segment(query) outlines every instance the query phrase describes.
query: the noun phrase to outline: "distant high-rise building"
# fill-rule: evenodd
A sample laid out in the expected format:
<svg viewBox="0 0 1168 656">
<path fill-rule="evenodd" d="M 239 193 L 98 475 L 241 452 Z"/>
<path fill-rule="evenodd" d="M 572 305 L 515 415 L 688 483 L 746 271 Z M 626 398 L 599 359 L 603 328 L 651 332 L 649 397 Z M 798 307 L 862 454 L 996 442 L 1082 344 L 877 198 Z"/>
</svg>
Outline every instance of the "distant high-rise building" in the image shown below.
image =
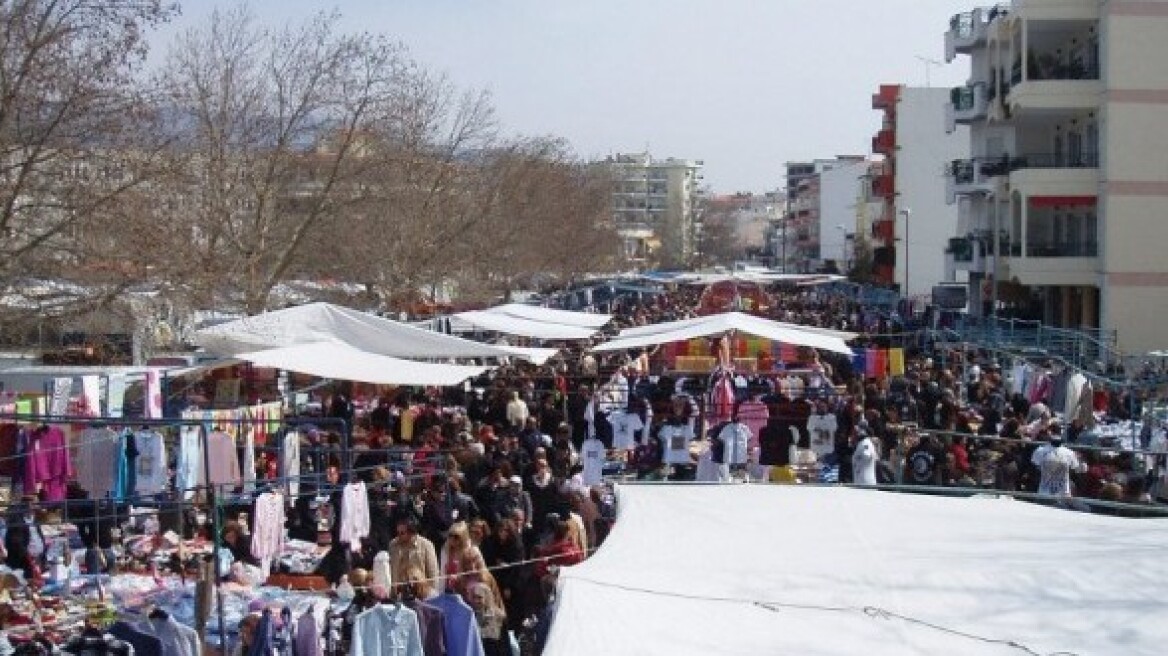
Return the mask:
<svg viewBox="0 0 1168 656">
<path fill-rule="evenodd" d="M 620 240 L 620 255 L 630 261 L 650 265 L 683 266 L 691 262 L 695 256 L 701 228 L 700 201 L 703 160 L 670 159 L 654 160 L 648 152 L 635 154 L 618 154 L 595 163 L 607 170 L 612 182 L 612 215 Z"/>
<path fill-rule="evenodd" d="M 1092 0 L 1017 0 L 1013 3 L 954 15 L 945 36 L 946 59 L 969 55 L 969 83 L 951 90 L 949 124 L 970 126 L 970 156 L 948 163 L 948 198 L 959 207 L 959 221 L 950 255 L 952 269 L 968 273 L 975 292 L 975 309 L 1036 319 L 1055 326 L 1113 330 L 1121 348 L 1139 352 L 1168 346 L 1162 325 L 1168 303 L 1168 258 L 1163 253 L 1168 237 L 1168 169 L 1164 165 L 1168 139 L 1168 2 L 1128 2 Z"/>
</svg>

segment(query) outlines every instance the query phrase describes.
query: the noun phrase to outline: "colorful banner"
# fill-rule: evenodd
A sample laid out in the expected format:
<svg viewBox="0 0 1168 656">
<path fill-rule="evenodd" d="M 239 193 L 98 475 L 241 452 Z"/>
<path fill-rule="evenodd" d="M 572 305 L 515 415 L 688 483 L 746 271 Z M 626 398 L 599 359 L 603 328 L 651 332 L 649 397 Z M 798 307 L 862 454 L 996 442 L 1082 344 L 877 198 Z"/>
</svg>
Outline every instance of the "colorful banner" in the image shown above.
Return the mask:
<svg viewBox="0 0 1168 656">
<path fill-rule="evenodd" d="M 905 373 L 905 360 L 903 348 L 893 348 L 888 350 L 888 371 L 890 376 L 903 376 Z"/>
</svg>

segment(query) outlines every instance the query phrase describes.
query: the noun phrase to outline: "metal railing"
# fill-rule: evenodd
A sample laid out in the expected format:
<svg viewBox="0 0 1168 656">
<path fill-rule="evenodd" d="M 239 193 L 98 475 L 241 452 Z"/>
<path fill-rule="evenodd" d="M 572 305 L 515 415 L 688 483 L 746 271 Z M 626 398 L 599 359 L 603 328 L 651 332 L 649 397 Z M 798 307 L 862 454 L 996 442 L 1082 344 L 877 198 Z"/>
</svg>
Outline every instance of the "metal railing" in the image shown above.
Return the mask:
<svg viewBox="0 0 1168 656">
<path fill-rule="evenodd" d="M 1063 362 L 1077 368 L 1095 371 L 1098 363 L 1107 364 L 1122 361 L 1123 355 L 1117 348 L 1117 331 L 1086 327 L 1078 329 L 1052 327 L 1036 321 L 996 317 L 966 317 L 958 326 L 938 332 L 937 337 L 939 342 L 958 342 L 973 343 L 1005 353 L 1032 357 L 1042 357 Z"/>
<path fill-rule="evenodd" d="M 956 184 L 973 184 L 990 177 L 1005 175 L 1009 172 L 1011 161 L 1006 155 L 1001 157 L 953 160 L 946 167 L 946 174 L 952 176 Z"/>
<path fill-rule="evenodd" d="M 1098 246 L 1095 240 L 1072 242 L 1063 241 L 1051 242 L 1041 242 L 1029 241 L 1026 245 L 1026 256 L 1031 257 L 1096 257 L 1098 253 Z"/>
<path fill-rule="evenodd" d="M 1022 169 L 1080 168 L 1097 168 L 1099 164 L 1097 152 L 1072 152 L 1070 153 L 1032 153 L 1015 156 L 1009 159 L 1009 170 L 1014 171 Z"/>
<path fill-rule="evenodd" d="M 974 110 L 977 106 L 977 91 L 980 87 L 984 92 L 986 85 L 984 82 L 975 82 L 977 83 L 952 88 L 950 92 L 950 100 L 955 111 L 962 112 Z"/>
</svg>

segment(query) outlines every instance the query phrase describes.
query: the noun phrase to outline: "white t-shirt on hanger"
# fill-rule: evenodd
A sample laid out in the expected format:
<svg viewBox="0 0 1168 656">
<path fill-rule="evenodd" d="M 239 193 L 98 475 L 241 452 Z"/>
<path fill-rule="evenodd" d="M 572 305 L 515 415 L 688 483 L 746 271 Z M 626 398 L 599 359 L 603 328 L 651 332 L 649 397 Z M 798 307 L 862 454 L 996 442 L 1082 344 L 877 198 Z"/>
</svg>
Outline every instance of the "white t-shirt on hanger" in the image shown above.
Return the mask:
<svg viewBox="0 0 1168 656">
<path fill-rule="evenodd" d="M 675 425 L 666 424 L 660 428 L 658 434 L 663 446 L 663 462 L 667 464 L 692 464 L 689 452 L 689 443 L 693 438 L 694 432 L 689 424 Z"/>
<path fill-rule="evenodd" d="M 581 448 L 580 457 L 582 468 L 582 482 L 589 487 L 600 484 L 603 476 L 603 468 L 606 456 L 605 446 L 600 440 L 593 437 L 584 441 Z"/>
<path fill-rule="evenodd" d="M 622 410 L 611 413 L 608 418 L 613 431 L 613 449 L 618 450 L 628 450 L 635 448 L 635 432 L 642 429 L 644 425 L 640 417 L 635 413 L 626 412 Z"/>
</svg>

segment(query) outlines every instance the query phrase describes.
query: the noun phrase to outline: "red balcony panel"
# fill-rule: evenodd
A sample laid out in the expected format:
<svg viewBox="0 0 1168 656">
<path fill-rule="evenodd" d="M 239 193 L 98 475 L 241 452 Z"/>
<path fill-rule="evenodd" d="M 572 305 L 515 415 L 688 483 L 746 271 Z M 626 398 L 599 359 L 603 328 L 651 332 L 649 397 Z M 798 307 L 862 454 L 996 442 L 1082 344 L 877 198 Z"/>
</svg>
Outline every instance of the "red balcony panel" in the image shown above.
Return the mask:
<svg viewBox="0 0 1168 656">
<path fill-rule="evenodd" d="M 881 220 L 872 224 L 872 230 L 873 238 L 887 245 L 892 244 L 895 238 L 895 221 Z"/>
<path fill-rule="evenodd" d="M 872 140 L 872 151 L 875 153 L 888 154 L 892 154 L 895 149 L 896 144 L 895 131 L 890 129 L 881 129 Z"/>
<path fill-rule="evenodd" d="M 900 85 L 881 85 L 878 93 L 872 96 L 872 108 L 876 110 L 894 108 L 899 98 L 900 90 Z"/>
<path fill-rule="evenodd" d="M 872 195 L 877 197 L 890 198 L 895 195 L 895 190 L 894 177 L 889 174 L 882 174 L 872 179 Z"/>
</svg>

